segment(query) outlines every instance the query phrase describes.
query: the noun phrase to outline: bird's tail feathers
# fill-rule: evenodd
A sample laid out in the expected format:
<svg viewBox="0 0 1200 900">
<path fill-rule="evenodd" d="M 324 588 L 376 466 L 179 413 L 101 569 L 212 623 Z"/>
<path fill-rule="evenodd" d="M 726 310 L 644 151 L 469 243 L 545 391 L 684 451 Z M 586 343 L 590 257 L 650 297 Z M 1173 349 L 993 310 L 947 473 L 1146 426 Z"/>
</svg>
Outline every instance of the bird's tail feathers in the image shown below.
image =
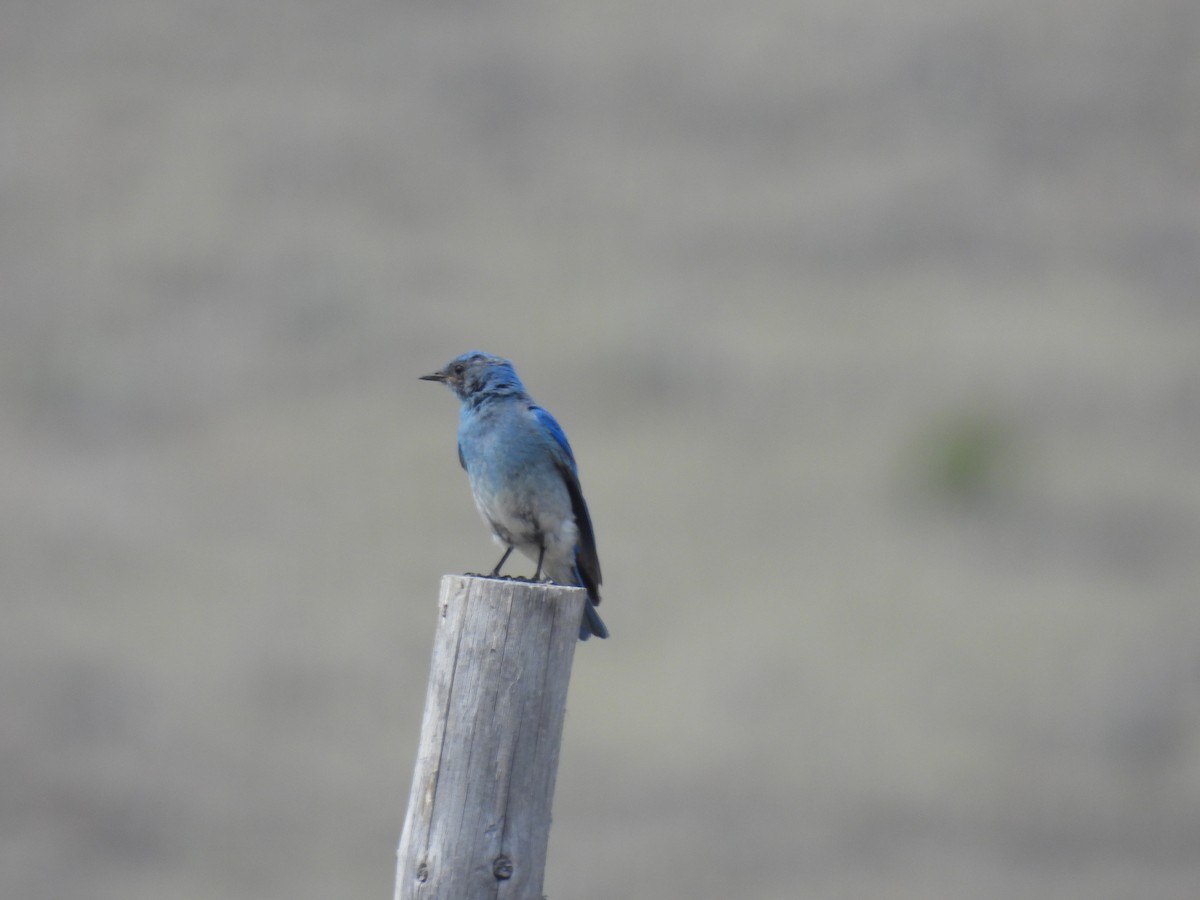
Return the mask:
<svg viewBox="0 0 1200 900">
<path fill-rule="evenodd" d="M 596 608 L 599 601 L 598 585 L 583 572 L 577 563 L 572 568 L 572 575 L 575 584 L 584 587 L 589 593 L 584 605 L 584 615 L 580 625 L 579 640 L 587 640 L 593 635 L 605 640 L 610 635 L 607 628 L 601 619 Z"/>
<path fill-rule="evenodd" d="M 600 618 L 595 605 L 589 597 L 585 602 L 583 619 L 581 623 L 579 635 L 579 640 L 587 640 L 593 635 L 605 640 L 609 635 L 608 629 Z"/>
</svg>

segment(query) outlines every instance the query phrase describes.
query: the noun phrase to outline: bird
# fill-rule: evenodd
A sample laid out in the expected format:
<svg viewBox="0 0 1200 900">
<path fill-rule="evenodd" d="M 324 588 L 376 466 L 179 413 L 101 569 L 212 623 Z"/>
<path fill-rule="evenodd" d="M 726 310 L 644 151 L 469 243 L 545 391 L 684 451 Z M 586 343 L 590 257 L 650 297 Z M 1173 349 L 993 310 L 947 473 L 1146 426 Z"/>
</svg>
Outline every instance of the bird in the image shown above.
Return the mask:
<svg viewBox="0 0 1200 900">
<path fill-rule="evenodd" d="M 579 632 L 580 641 L 593 636 L 606 639 L 610 633 L 597 612 L 601 574 L 592 524 L 580 484 L 575 458 L 565 433 L 551 413 L 535 403 L 517 375 L 511 360 L 480 351 L 469 351 L 452 360 L 441 369 L 419 379 L 446 384 L 461 403 L 457 435 L 459 463 L 466 472 L 476 507 L 504 552 L 489 577 L 497 577 L 514 549 L 537 563 L 534 581 L 548 580 L 558 584 L 584 587 L 588 595 Z"/>
</svg>

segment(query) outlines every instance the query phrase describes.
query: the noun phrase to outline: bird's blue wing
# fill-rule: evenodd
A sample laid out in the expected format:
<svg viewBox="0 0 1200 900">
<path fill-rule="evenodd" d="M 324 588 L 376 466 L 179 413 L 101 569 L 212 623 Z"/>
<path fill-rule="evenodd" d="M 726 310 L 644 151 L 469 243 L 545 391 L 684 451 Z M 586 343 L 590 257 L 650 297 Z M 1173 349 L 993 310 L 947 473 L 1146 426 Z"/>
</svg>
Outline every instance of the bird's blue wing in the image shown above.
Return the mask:
<svg viewBox="0 0 1200 900">
<path fill-rule="evenodd" d="M 535 405 L 531 405 L 530 410 L 539 424 L 554 440 L 557 445 L 565 455 L 565 460 L 571 472 L 578 478 L 577 469 L 573 454 L 567 438 L 561 427 L 550 413 L 542 407 Z"/>
<path fill-rule="evenodd" d="M 539 424 L 554 441 L 558 452 L 555 456 L 572 502 L 572 509 L 579 535 L 576 551 L 576 564 L 584 586 L 588 591 L 593 603 L 598 604 L 600 600 L 599 587 L 602 579 L 593 529 L 588 508 L 579 483 L 577 467 L 565 433 L 551 414 L 539 406 L 531 405 L 530 410 Z"/>
</svg>

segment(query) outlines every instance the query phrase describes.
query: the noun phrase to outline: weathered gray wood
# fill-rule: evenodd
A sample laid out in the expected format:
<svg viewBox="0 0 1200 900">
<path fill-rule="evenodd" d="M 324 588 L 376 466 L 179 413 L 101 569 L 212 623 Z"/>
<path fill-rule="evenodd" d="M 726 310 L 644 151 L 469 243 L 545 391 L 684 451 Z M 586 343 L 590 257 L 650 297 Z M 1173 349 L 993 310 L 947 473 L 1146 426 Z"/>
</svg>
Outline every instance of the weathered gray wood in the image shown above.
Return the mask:
<svg viewBox="0 0 1200 900">
<path fill-rule="evenodd" d="M 437 629 L 419 748 L 405 823 L 398 851 L 395 900 L 500 900 L 537 900 L 541 898 L 551 811 L 570 671 L 586 594 L 581 588 L 448 575 L 442 579 Z"/>
</svg>

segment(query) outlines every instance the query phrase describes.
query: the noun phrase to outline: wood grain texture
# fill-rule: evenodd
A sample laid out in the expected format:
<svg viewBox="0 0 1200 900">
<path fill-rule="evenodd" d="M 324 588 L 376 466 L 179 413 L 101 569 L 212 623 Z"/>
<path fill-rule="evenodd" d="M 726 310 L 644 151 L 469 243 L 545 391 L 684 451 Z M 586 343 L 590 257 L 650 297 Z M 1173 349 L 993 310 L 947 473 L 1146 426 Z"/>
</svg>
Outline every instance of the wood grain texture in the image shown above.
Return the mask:
<svg viewBox="0 0 1200 900">
<path fill-rule="evenodd" d="M 571 667 L 586 592 L 578 588 L 449 575 L 442 579 L 438 621 L 419 748 L 405 823 L 398 851 L 395 900 L 506 898 L 530 900 L 541 898 L 552 803 Z"/>
</svg>

